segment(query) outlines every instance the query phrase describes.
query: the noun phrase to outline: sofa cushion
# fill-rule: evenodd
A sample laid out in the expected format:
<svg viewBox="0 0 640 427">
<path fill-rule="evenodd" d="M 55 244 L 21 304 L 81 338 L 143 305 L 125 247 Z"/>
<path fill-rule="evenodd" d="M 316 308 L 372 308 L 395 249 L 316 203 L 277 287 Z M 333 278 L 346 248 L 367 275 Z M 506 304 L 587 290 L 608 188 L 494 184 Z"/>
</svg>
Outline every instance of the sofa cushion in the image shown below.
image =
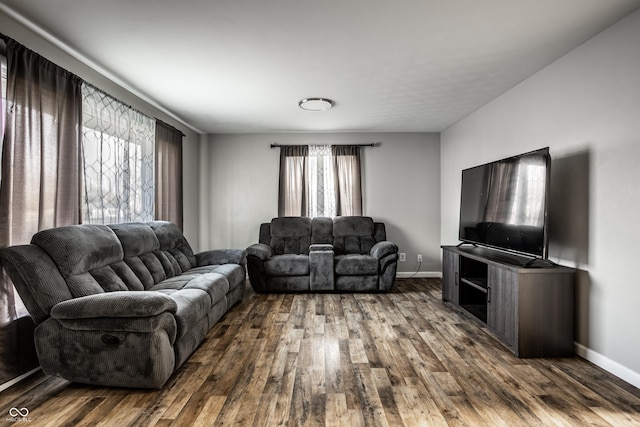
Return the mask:
<svg viewBox="0 0 640 427">
<path fill-rule="evenodd" d="M 229 283 L 226 277 L 221 274 L 213 272 L 204 272 L 206 273 L 187 274 L 183 274 L 163 281 L 152 287 L 150 290 L 155 291 L 188 289 L 197 289 L 207 293 L 210 298 L 210 302 L 211 306 L 222 300 L 229 290 Z"/>
<path fill-rule="evenodd" d="M 125 258 L 136 256 L 159 250 L 160 246 L 159 240 L 154 232 L 147 224 L 141 223 L 122 223 L 124 224 L 109 225 L 108 227 L 112 229 L 120 241 L 123 248 Z"/>
<path fill-rule="evenodd" d="M 166 289 L 157 291 L 167 295 L 176 302 L 177 308 L 175 315 L 177 326 L 177 341 L 186 334 L 199 322 L 208 315 L 211 308 L 211 301 L 210 296 L 206 292 L 199 289 L 184 289 L 178 290 Z"/>
<path fill-rule="evenodd" d="M 91 270 L 90 275 L 96 280 L 103 290 L 107 292 L 120 291 L 125 291 L 130 290 L 124 282 L 119 276 L 114 269 L 109 266 L 105 266 L 97 269 Z"/>
<path fill-rule="evenodd" d="M 312 235 L 311 240 L 311 244 L 333 244 L 333 219 L 329 217 L 315 217 L 312 219 L 311 228 Z"/>
<path fill-rule="evenodd" d="M 309 266 L 309 259 L 308 255 L 284 254 L 286 255 L 278 255 L 273 257 L 264 264 L 266 274 L 270 276 L 297 276 L 308 275 L 310 271 Z"/>
<path fill-rule="evenodd" d="M 333 230 L 334 239 L 333 241 L 335 254 L 368 254 L 370 250 L 376 242 L 374 236 L 374 223 L 371 217 L 338 217 L 334 219 Z"/>
<path fill-rule="evenodd" d="M 159 249 L 166 254 L 170 254 L 177 261 L 183 272 L 197 265 L 195 254 L 178 226 L 170 222 L 164 221 L 153 221 L 148 223 L 151 228 L 157 236 L 160 245 Z"/>
<path fill-rule="evenodd" d="M 239 285 L 243 285 L 246 274 L 244 268 L 239 265 L 235 264 L 224 264 L 222 265 L 216 265 L 212 266 L 211 271 L 222 275 L 226 277 L 229 283 L 230 289 Z"/>
<path fill-rule="evenodd" d="M 311 219 L 307 217 L 280 217 L 272 219 L 270 228 L 271 238 L 269 245 L 272 247 L 274 254 L 278 255 L 287 254 L 308 254 L 309 246 L 311 243 Z"/>
<path fill-rule="evenodd" d="M 61 302 L 72 298 L 72 295 L 58 269 L 50 257 L 40 248 L 34 245 L 19 245 L 0 249 L 0 262 L 9 274 L 27 309 L 35 322 L 40 323 L 47 318 L 52 307 Z"/>
<path fill-rule="evenodd" d="M 378 275 L 378 259 L 372 256 L 366 255 L 350 254 L 348 255 L 339 255 L 335 257 L 335 271 L 337 275 Z"/>
<path fill-rule="evenodd" d="M 186 273 L 191 274 L 197 273 L 199 274 L 212 273 L 217 273 L 226 277 L 229 283 L 230 289 L 242 284 L 243 284 L 246 273 L 243 267 L 237 264 L 224 264 L 220 265 L 210 265 L 193 268 Z"/>
<path fill-rule="evenodd" d="M 196 276 L 185 285 L 183 289 L 198 289 L 206 292 L 210 297 L 212 306 L 224 299 L 225 296 L 229 290 L 229 283 L 226 277 L 218 273 L 213 272 Z"/>
<path fill-rule="evenodd" d="M 150 288 L 156 284 L 154 278 L 148 268 L 142 260 L 137 256 L 129 258 L 125 258 L 124 262 L 131 270 L 140 282 L 145 290 Z"/>
<path fill-rule="evenodd" d="M 373 236 L 374 232 L 374 224 L 373 219 L 369 217 L 351 216 L 343 216 L 334 218 L 333 229 L 333 237 L 357 236 L 360 237 Z"/>
<path fill-rule="evenodd" d="M 64 279 L 79 274 L 120 261 L 124 258 L 123 249 L 116 235 L 109 227 L 101 225 L 85 225 L 68 226 L 49 229 L 38 232 L 32 238 L 31 243 L 40 247 L 53 259 Z"/>
<path fill-rule="evenodd" d="M 138 277 L 124 260 L 119 262 L 112 264 L 109 266 L 118 276 L 126 286 L 130 290 L 144 290 L 144 286 Z M 106 283 L 101 283 L 102 287 L 106 290 Z"/>
</svg>

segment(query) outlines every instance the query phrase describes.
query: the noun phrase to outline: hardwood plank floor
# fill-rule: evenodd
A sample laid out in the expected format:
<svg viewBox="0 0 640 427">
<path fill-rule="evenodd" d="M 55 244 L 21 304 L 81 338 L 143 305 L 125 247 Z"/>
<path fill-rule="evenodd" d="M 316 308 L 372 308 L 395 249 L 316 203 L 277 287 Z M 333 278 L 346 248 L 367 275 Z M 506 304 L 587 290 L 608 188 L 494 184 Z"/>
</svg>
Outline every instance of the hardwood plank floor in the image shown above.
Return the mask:
<svg viewBox="0 0 640 427">
<path fill-rule="evenodd" d="M 511 355 L 482 324 L 442 302 L 439 279 L 398 279 L 393 292 L 385 294 L 335 294 L 257 295 L 249 288 L 241 304 L 234 307 L 209 333 L 206 340 L 161 390 L 153 391 L 94 387 L 75 384 L 39 373 L 0 394 L 0 425 L 17 425 L 9 414 L 10 408 L 29 408 L 29 426 L 265 426 L 435 426 L 442 425 L 463 426 L 640 426 L 640 390 L 578 357 L 563 359 L 518 359 Z"/>
</svg>

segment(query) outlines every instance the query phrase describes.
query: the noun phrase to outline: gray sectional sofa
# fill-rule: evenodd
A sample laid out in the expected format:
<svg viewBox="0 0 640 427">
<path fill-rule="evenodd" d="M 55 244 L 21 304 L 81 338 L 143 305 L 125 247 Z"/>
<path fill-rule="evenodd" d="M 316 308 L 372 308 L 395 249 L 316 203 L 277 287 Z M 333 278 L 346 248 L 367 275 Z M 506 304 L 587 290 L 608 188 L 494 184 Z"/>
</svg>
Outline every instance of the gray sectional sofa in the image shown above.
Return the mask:
<svg viewBox="0 0 640 427">
<path fill-rule="evenodd" d="M 313 218 L 301 217 L 285 217 L 273 218 L 270 223 L 260 224 L 259 242 L 247 247 L 247 265 L 250 282 L 255 292 L 379 292 L 388 291 L 392 288 L 397 270 L 398 248 L 394 243 L 386 240 L 386 228 L 383 222 L 374 222 L 372 218 L 360 216 L 345 216 L 336 218 L 318 217 Z"/>
<path fill-rule="evenodd" d="M 99 385 L 141 388 L 160 388 L 199 345 L 216 322 L 235 304 L 240 301 L 244 292 L 246 259 L 244 250 L 215 250 L 195 254 L 177 226 L 169 222 L 156 221 L 147 223 L 131 223 L 107 226 L 97 225 L 78 225 L 44 230 L 33 236 L 31 244 L 0 249 L 0 258 L 37 326 L 34 333 L 37 353 L 43 371 L 76 382 Z"/>
</svg>

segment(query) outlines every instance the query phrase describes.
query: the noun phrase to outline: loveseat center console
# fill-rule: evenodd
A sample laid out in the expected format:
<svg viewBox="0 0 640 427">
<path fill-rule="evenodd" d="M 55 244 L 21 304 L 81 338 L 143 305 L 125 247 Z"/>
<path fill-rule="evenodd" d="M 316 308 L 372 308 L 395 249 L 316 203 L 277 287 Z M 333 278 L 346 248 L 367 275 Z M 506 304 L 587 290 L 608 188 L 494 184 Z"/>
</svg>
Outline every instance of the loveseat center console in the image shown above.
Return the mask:
<svg viewBox="0 0 640 427">
<path fill-rule="evenodd" d="M 518 357 L 561 357 L 574 355 L 574 289 L 575 271 L 570 268 L 549 264 L 542 260 L 538 263 L 529 263 L 527 258 L 486 248 L 469 246 L 443 246 L 443 265 L 442 298 L 456 307 L 464 310 L 489 327 L 500 340 L 505 345 Z"/>
</svg>

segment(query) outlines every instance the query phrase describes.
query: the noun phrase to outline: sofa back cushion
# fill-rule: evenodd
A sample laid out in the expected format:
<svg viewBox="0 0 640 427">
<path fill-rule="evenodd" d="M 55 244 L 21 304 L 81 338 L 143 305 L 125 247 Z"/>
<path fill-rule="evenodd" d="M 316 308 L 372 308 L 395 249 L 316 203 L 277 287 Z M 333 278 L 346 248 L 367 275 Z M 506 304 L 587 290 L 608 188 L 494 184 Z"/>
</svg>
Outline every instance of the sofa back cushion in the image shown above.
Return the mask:
<svg viewBox="0 0 640 427">
<path fill-rule="evenodd" d="M 32 237 L 31 243 L 40 247 L 53 259 L 64 278 L 86 272 L 92 269 L 113 263 L 123 259 L 123 252 L 119 241 L 114 233 L 107 226 L 99 225 L 72 225 L 44 230 L 37 233 Z"/>
<path fill-rule="evenodd" d="M 133 272 L 135 277 L 129 277 L 127 283 L 131 284 L 135 290 L 148 290 L 161 281 L 177 276 L 190 269 L 196 265 L 195 255 L 179 228 L 174 224 L 163 221 L 154 221 L 146 223 L 131 223 L 119 224 L 110 226 L 118 237 L 122 245 L 124 253 L 124 263 Z M 126 273 L 127 269 L 123 269 L 120 273 Z"/>
<path fill-rule="evenodd" d="M 161 261 L 163 257 L 159 250 L 160 246 L 157 236 L 148 225 L 141 223 L 123 223 L 109 226 L 114 232 L 120 241 L 124 251 L 124 265 L 112 265 L 103 273 L 110 274 L 110 269 L 120 276 L 126 277 L 123 281 L 128 284 L 129 290 L 147 290 L 160 281 L 175 275 L 173 270 L 168 276 Z"/>
<path fill-rule="evenodd" d="M 52 307 L 61 302 L 71 299 L 72 296 L 54 261 L 40 247 L 31 244 L 8 247 L 0 249 L 0 261 L 10 276 L 14 285 L 31 316 L 36 323 L 40 323 L 48 318 Z"/>
<path fill-rule="evenodd" d="M 333 225 L 333 239 L 334 251 L 336 255 L 351 254 L 368 254 L 370 250 L 376 242 L 375 233 L 375 227 L 372 218 L 359 216 L 344 216 L 334 218 Z"/>
<path fill-rule="evenodd" d="M 270 229 L 270 240 L 269 245 L 273 250 L 275 255 L 290 254 L 308 254 L 311 241 L 311 218 L 305 217 L 279 217 L 272 219 Z"/>
<path fill-rule="evenodd" d="M 37 233 L 32 237 L 31 243 L 41 248 L 53 260 L 66 283 L 72 296 L 76 297 L 100 293 L 110 290 L 127 290 L 127 287 L 110 272 L 108 266 L 122 262 L 124 255 L 120 242 L 115 234 L 109 227 L 101 225 L 73 225 L 44 230 Z"/>
<path fill-rule="evenodd" d="M 111 291 L 146 290 L 163 280 L 176 276 L 196 265 L 195 255 L 179 228 L 174 224 L 163 221 L 154 221 L 147 223 L 127 223 L 107 226 L 101 225 L 77 225 L 44 230 L 33 236 L 32 243 L 46 252 L 56 265 L 66 283 L 72 298 Z"/>
<path fill-rule="evenodd" d="M 172 263 L 177 263 L 182 271 L 186 271 L 197 266 L 197 262 L 196 257 L 190 245 L 177 225 L 171 222 L 165 221 L 152 221 L 147 223 L 157 236 L 160 247 L 159 250 L 163 252 Z"/>
<path fill-rule="evenodd" d="M 312 231 L 311 244 L 333 244 L 333 219 L 329 217 L 314 217 L 312 220 L 311 231 Z"/>
</svg>

